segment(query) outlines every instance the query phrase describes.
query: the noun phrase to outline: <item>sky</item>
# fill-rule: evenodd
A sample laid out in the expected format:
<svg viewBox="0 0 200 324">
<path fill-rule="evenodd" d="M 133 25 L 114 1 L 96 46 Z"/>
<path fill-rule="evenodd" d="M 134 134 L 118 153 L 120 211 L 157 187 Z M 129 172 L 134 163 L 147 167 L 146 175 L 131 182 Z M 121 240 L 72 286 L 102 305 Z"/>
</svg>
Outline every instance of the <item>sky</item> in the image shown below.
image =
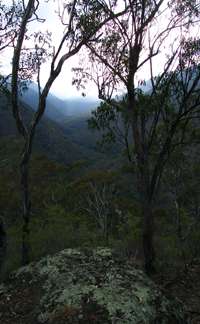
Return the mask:
<svg viewBox="0 0 200 324">
<path fill-rule="evenodd" d="M 58 7 L 58 2 L 61 6 L 63 0 L 56 0 L 58 1 L 51 0 L 47 1 L 41 0 L 38 13 L 39 17 L 47 19 L 44 23 L 32 22 L 29 26 L 32 32 L 40 30 L 44 31 L 48 30 L 48 31 L 52 32 L 52 40 L 56 47 L 57 47 L 62 36 L 63 32 L 63 26 L 60 21 L 56 12 Z M 72 86 L 72 79 L 73 75 L 71 70 L 73 66 L 74 67 L 78 66 L 79 59 L 78 56 L 74 56 L 74 57 L 68 60 L 64 65 L 62 71 L 59 76 L 55 81 L 50 91 L 59 97 L 66 98 L 81 96 L 81 92 L 78 92 L 75 86 Z M 11 69 L 12 53 L 11 49 L 1 52 L 0 62 L 3 62 L 1 70 L 4 74 L 9 73 Z M 164 54 L 160 54 L 153 59 L 154 71 L 155 75 L 162 71 L 164 63 Z M 42 65 L 41 76 L 41 84 L 44 85 L 48 77 L 50 67 L 49 63 Z M 149 65 L 145 65 L 140 71 L 138 75 L 138 79 L 144 79 L 148 80 L 150 77 L 150 72 Z M 88 97 L 97 98 L 97 90 L 94 84 L 89 83 L 87 87 L 85 92 Z M 169 21 L 170 17 L 166 15 L 164 20 L 163 17 L 161 22 L 157 24 L 156 31 L 152 29 L 151 33 L 156 33 L 158 28 L 161 30 Z M 169 50 L 169 44 L 174 42 L 175 37 L 178 37 L 174 31 L 170 36 L 168 42 L 165 47 L 165 55 Z M 199 34 L 199 27 L 192 33 Z M 12 2 L 12 0 L 4 0 L 5 3 L 8 4 Z"/>
<path fill-rule="evenodd" d="M 58 3 L 62 6 L 62 0 L 54 1 L 50 0 L 48 3 L 44 0 L 40 2 L 39 12 L 39 16 L 46 18 L 46 21 L 40 25 L 40 29 L 44 31 L 48 30 L 48 31 L 52 32 L 52 40 L 56 48 L 57 48 L 59 44 L 63 34 L 64 28 L 59 19 L 57 13 L 58 7 Z M 75 86 L 72 86 L 72 80 L 73 74 L 71 70 L 73 67 L 78 66 L 79 61 L 78 56 L 74 56 L 66 61 L 64 65 L 60 74 L 52 86 L 51 92 L 60 97 L 74 97 L 81 96 L 81 91 L 78 91 Z M 41 76 L 41 82 L 44 84 L 48 76 L 50 67 L 47 63 L 43 68 Z M 91 83 L 88 88 L 88 97 L 97 97 L 97 92 L 95 86 Z M 36 23 L 36 26 L 33 26 L 33 30 L 38 30 L 38 23 Z"/>
<path fill-rule="evenodd" d="M 62 36 L 64 30 L 63 26 L 60 22 L 56 13 L 57 9 L 57 2 L 52 0 L 48 1 L 42 0 L 40 3 L 38 14 L 40 18 L 44 18 L 47 20 L 43 23 L 31 23 L 29 27 L 30 27 L 32 32 L 40 30 L 44 31 L 49 30 L 48 31 L 52 32 L 52 40 L 56 47 L 57 47 Z M 76 87 L 72 85 L 72 79 L 73 75 L 71 71 L 72 67 L 78 66 L 79 61 L 78 56 L 74 56 L 65 63 L 62 70 L 60 74 L 52 86 L 51 91 L 54 94 L 59 97 L 67 98 L 76 97 L 81 97 L 81 91 L 77 91 Z M 1 71 L 4 74 L 9 74 L 11 70 L 11 65 L 13 52 L 12 49 L 8 49 L 0 53 L 0 57 Z M 41 84 L 44 85 L 49 75 L 50 65 L 49 63 L 42 65 L 41 74 Z M 98 95 L 96 87 L 91 83 L 88 85 L 87 96 L 91 98 L 97 98 Z M 13 2 L 10 0 L 3 0 L 7 5 Z M 61 0 L 58 1 L 61 3 Z"/>
</svg>

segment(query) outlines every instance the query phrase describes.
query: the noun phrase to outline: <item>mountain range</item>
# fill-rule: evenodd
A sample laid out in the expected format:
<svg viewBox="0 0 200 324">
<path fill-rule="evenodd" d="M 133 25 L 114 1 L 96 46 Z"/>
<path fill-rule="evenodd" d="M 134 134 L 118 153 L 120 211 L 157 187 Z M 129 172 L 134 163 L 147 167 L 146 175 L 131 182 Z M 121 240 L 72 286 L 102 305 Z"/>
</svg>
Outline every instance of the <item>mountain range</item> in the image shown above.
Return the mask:
<svg viewBox="0 0 200 324">
<path fill-rule="evenodd" d="M 69 118 L 67 119 L 82 118 L 86 118 L 90 116 L 91 111 L 98 107 L 99 101 L 98 99 L 93 99 L 85 97 L 74 97 L 66 99 L 61 99 L 51 93 L 50 92 L 47 98 L 47 103 L 45 112 L 45 116 L 54 121 L 62 124 L 64 119 Z M 22 102 L 30 106 L 34 110 L 36 110 L 38 103 L 38 92 L 37 85 L 33 82 L 29 85 L 28 89 L 24 91 L 20 98 Z"/>
<path fill-rule="evenodd" d="M 78 98 L 66 100 L 63 100 L 50 93 L 47 100 L 47 105 L 45 113 L 38 125 L 36 130 L 36 134 L 34 142 L 34 148 L 38 151 L 48 156 L 48 158 L 64 163 L 70 164 L 78 160 L 85 160 L 99 163 L 103 160 L 109 160 L 113 154 L 112 152 L 103 153 L 98 150 L 96 143 L 100 135 L 98 131 L 91 132 L 88 128 L 87 123 L 91 110 L 98 106 L 98 101 L 92 100 L 85 98 Z M 18 137 L 18 135 L 14 119 L 12 115 L 11 99 L 10 96 L 0 92 L 0 137 L 9 138 Z M 33 84 L 31 87 L 20 96 L 20 108 L 25 122 L 30 121 L 37 106 L 37 102 L 38 98 L 36 85 Z"/>
</svg>

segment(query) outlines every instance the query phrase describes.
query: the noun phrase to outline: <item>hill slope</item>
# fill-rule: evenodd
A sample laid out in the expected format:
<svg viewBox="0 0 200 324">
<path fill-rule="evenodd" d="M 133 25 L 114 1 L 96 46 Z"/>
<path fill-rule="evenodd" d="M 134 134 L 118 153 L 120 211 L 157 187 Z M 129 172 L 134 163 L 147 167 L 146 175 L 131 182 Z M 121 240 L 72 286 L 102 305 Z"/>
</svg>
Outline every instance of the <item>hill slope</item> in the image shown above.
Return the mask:
<svg viewBox="0 0 200 324">
<path fill-rule="evenodd" d="M 88 153 L 86 150 L 79 145 L 73 142 L 66 130 L 56 123 L 44 116 L 40 122 L 37 127 L 36 135 L 34 143 L 34 147 L 39 151 L 46 154 L 49 158 L 60 161 L 66 163 L 70 163 L 76 160 L 81 159 L 88 159 L 93 153 L 92 151 Z M 18 136 L 14 119 L 12 115 L 11 108 L 10 98 L 1 93 L 0 94 L 0 137 L 4 136 Z M 24 118 L 26 122 L 30 120 L 32 116 L 33 112 L 30 106 L 22 104 L 21 109 Z"/>
<path fill-rule="evenodd" d="M 63 118 L 72 118 L 83 117 L 87 118 L 92 110 L 98 106 L 99 100 L 85 97 L 76 97 L 72 98 L 64 99 L 59 98 L 51 93 L 48 94 L 47 101 L 47 108 L 46 106 L 45 116 L 52 120 L 57 122 L 62 123 Z M 21 97 L 22 102 L 31 106 L 34 111 L 37 107 L 38 103 L 38 89 L 36 83 L 31 83 L 27 90 L 26 89 Z"/>
</svg>

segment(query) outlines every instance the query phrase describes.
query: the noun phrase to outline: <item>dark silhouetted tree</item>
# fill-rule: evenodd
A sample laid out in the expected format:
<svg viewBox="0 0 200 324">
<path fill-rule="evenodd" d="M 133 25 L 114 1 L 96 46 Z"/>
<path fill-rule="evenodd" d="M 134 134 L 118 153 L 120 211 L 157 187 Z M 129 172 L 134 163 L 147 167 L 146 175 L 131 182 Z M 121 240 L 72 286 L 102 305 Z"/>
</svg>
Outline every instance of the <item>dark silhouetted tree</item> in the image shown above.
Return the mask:
<svg viewBox="0 0 200 324">
<path fill-rule="evenodd" d="M 24 145 L 20 163 L 21 183 L 21 187 L 23 199 L 23 218 L 22 263 L 27 264 L 30 260 L 29 226 L 31 205 L 29 187 L 29 165 L 36 128 L 45 111 L 46 105 L 46 99 L 53 83 L 59 75 L 65 62 L 78 53 L 80 49 L 90 41 L 95 42 L 100 35 L 100 31 L 104 24 L 113 18 L 111 9 L 115 6 L 115 1 L 109 3 L 109 5 L 103 1 L 65 1 L 63 4 L 63 10 L 59 11 L 58 15 L 63 25 L 64 30 L 63 35 L 57 48 L 51 46 L 50 37 L 50 33 L 42 34 L 41 32 L 30 34 L 29 29 L 29 23 L 34 20 L 40 23 L 41 19 L 38 16 L 37 11 L 41 1 L 35 0 L 28 0 L 26 7 L 23 2 L 21 19 L 19 25 L 19 31 L 14 43 L 14 52 L 12 66 L 12 81 L 11 86 L 13 115 L 15 119 L 17 128 L 24 141 Z M 21 83 L 30 79 L 34 73 L 37 77 L 39 100 L 37 109 L 28 125 L 25 124 L 19 105 L 19 88 Z M 47 59 L 51 59 L 50 72 L 46 83 L 42 89 L 40 82 L 40 74 L 42 65 Z M 34 47 L 31 51 L 27 51 L 24 45 L 27 39 L 33 41 Z M 118 11 L 115 15 L 116 17 L 122 15 L 124 11 Z"/>
<path fill-rule="evenodd" d="M 183 144 L 184 135 L 192 119 L 198 117 L 200 100 L 198 85 L 200 77 L 200 72 L 198 55 L 199 51 L 199 39 L 188 38 L 190 27 L 194 26 L 199 17 L 199 9 L 200 5 L 198 1 L 156 1 L 138 0 L 140 1 L 124 1 L 123 5 L 128 7 L 128 11 L 121 17 L 113 18 L 112 22 L 106 25 L 102 37 L 95 43 L 88 42 L 87 46 L 89 53 L 91 66 L 85 69 L 80 68 L 75 69 L 77 84 L 89 77 L 96 82 L 99 92 L 99 97 L 106 102 L 107 108 L 103 118 L 109 117 L 111 113 L 107 113 L 108 107 L 112 108 L 119 104 L 119 100 L 113 100 L 114 96 L 118 89 L 123 88 L 127 98 L 126 113 L 130 126 L 130 133 L 131 145 L 134 155 L 129 157 L 135 165 L 137 176 L 137 184 L 143 218 L 143 246 L 145 261 L 145 268 L 148 273 L 154 272 L 155 253 L 153 240 L 154 236 L 154 220 L 153 211 L 160 182 L 165 166 L 170 155 L 177 145 Z M 145 95 L 139 87 L 145 81 L 139 80 L 138 72 L 148 70 L 150 74 L 150 83 Z M 156 60 L 162 63 L 162 73 L 155 77 Z M 98 127 L 101 116 L 100 113 L 96 118 Z"/>
</svg>

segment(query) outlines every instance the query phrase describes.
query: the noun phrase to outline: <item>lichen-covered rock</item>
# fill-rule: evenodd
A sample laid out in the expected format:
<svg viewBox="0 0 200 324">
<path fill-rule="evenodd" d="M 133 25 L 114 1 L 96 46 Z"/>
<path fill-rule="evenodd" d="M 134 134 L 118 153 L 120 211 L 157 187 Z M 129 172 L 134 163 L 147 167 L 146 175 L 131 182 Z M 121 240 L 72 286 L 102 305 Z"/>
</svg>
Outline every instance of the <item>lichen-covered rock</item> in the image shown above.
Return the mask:
<svg viewBox="0 0 200 324">
<path fill-rule="evenodd" d="M 118 259 L 113 256 L 111 250 L 103 248 L 93 250 L 89 250 L 67 249 L 53 256 L 49 256 L 36 263 L 32 263 L 28 266 L 21 268 L 13 274 L 10 283 L 6 286 L 0 286 L 0 308 L 3 300 L 8 298 L 7 303 L 9 306 L 9 300 L 16 299 L 19 294 L 24 295 L 24 291 L 28 294 L 33 305 L 29 305 L 29 314 L 31 311 L 31 319 L 24 314 L 24 322 L 20 319 L 18 323 L 15 317 L 15 324 L 19 323 L 53 323 L 58 324 L 70 323 L 74 324 L 79 323 L 85 324 L 94 323 L 105 324 L 109 323 L 114 324 L 126 324 L 159 323 L 157 324 L 187 323 L 182 307 L 177 301 L 170 301 L 165 297 L 162 294 L 153 282 L 141 271 L 135 268 L 127 261 Z M 22 302 L 21 311 L 25 302 L 21 297 Z"/>
</svg>

